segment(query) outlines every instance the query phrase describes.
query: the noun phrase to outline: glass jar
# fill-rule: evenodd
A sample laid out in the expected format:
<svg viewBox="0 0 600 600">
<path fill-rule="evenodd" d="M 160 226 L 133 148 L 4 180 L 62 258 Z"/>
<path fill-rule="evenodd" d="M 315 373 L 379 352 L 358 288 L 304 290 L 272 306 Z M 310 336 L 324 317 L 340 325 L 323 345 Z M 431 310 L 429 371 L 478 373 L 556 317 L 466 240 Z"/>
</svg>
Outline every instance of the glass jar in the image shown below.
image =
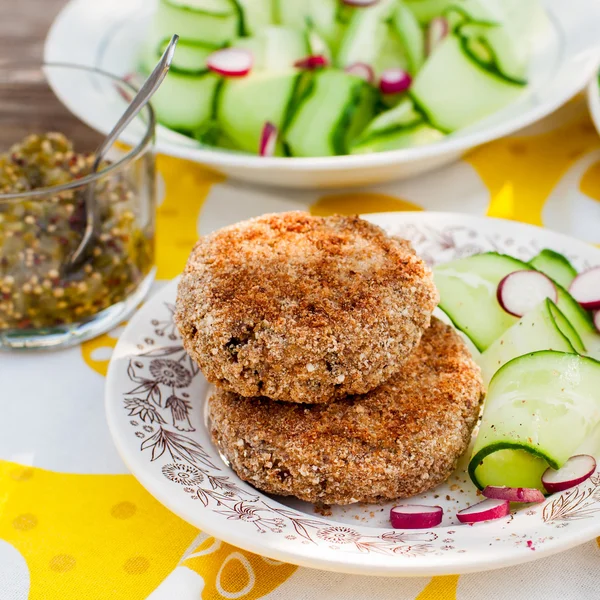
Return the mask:
<svg viewBox="0 0 600 600">
<path fill-rule="evenodd" d="M 115 144 L 96 174 L 90 175 L 93 153 L 104 137 L 70 113 L 65 105 L 84 117 L 87 122 L 98 124 L 91 111 L 103 111 L 107 86 L 117 86 L 122 94 L 122 106 L 116 108 L 117 119 L 134 91 L 125 81 L 94 69 L 69 65 L 47 64 L 36 67 L 3 67 L 0 71 L 0 349 L 65 347 L 103 333 L 117 325 L 131 313 L 147 293 L 154 277 L 155 193 L 155 164 L 153 150 L 155 122 L 151 107 L 147 106 L 127 130 L 125 138 L 129 145 Z M 80 243 L 87 221 L 85 198 L 90 188 L 94 194 L 99 222 L 98 233 L 80 265 L 69 270 L 66 263 Z M 50 86 L 60 81 L 59 89 L 73 89 L 72 97 L 57 99 Z M 113 123 L 99 126 L 105 133 Z M 82 88 L 92 99 L 80 95 Z"/>
</svg>

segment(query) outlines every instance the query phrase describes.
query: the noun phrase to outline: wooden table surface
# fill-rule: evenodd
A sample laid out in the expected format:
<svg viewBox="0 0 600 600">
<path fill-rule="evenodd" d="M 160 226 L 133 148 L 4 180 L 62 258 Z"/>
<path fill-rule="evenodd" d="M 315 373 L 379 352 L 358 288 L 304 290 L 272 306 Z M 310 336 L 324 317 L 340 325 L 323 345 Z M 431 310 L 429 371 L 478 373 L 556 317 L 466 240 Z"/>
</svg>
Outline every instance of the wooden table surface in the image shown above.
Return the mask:
<svg viewBox="0 0 600 600">
<path fill-rule="evenodd" d="M 89 151 L 97 147 L 99 136 L 72 117 L 56 99 L 50 89 L 46 86 L 40 72 L 37 81 L 31 76 L 31 67 L 40 64 L 43 59 L 43 45 L 48 30 L 56 15 L 68 0 L 0 0 L 0 152 L 5 150 L 29 132 L 61 131 L 74 141 L 76 148 L 82 151 Z"/>
</svg>

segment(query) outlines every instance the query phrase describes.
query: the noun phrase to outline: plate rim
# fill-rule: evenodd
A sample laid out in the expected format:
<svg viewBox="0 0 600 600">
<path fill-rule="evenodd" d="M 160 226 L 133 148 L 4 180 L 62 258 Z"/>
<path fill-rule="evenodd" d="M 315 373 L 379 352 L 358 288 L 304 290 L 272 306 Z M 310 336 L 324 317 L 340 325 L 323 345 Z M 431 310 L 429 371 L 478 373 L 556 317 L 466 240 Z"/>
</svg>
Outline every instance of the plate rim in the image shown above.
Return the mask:
<svg viewBox="0 0 600 600">
<path fill-rule="evenodd" d="M 166 508 L 193 526 L 218 539 L 258 555 L 300 566 L 328 571 L 351 574 L 397 577 L 416 577 L 471 573 L 504 568 L 560 553 L 592 540 L 600 534 L 600 514 L 588 521 L 589 527 L 569 536 L 566 542 L 539 546 L 534 554 L 521 547 L 503 548 L 499 556 L 495 554 L 486 555 L 482 558 L 476 554 L 452 555 L 446 554 L 441 557 L 424 555 L 422 564 L 401 563 L 397 565 L 383 564 L 362 564 L 355 560 L 358 555 L 349 557 L 343 553 L 331 553 L 326 556 L 311 557 L 307 552 L 288 551 L 280 545 L 257 543 L 261 536 L 250 535 L 244 530 L 227 529 L 225 538 L 215 519 L 211 519 L 212 511 L 199 505 L 192 521 L 181 496 L 169 494 L 166 486 L 157 485 L 154 476 L 148 468 L 142 469 L 132 468 L 134 452 L 127 449 L 121 437 L 117 423 L 117 395 L 113 394 L 120 357 L 110 361 L 105 384 L 105 410 L 110 434 L 119 454 L 130 472 L 152 496 Z M 417 220 L 460 218 L 466 223 L 497 221 L 523 232 L 547 232 L 566 243 L 580 245 L 597 253 L 600 260 L 600 250 L 589 244 L 565 234 L 534 225 L 504 219 L 446 212 L 420 212 L 406 211 L 365 214 L 360 216 L 380 225 L 387 219 L 401 219 L 406 214 Z M 122 346 L 130 343 L 126 338 L 147 316 L 142 308 L 131 319 L 120 337 L 113 354 L 116 358 Z M 164 284 L 146 303 L 146 308 L 157 302 L 176 286 L 179 278 L 175 278 Z"/>
<path fill-rule="evenodd" d="M 600 37 L 598 42 L 585 49 L 586 57 L 577 56 L 577 74 L 571 78 L 572 82 L 549 100 L 545 94 L 536 93 L 544 99 L 517 116 L 478 131 L 446 137 L 437 143 L 418 147 L 380 152 L 363 155 L 349 155 L 326 157 L 260 157 L 249 154 L 182 146 L 157 140 L 155 149 L 166 154 L 226 169 L 243 168 L 258 172 L 287 169 L 300 173 L 309 171 L 321 173 L 337 169 L 369 168 L 386 167 L 399 164 L 410 164 L 422 161 L 440 159 L 445 156 L 458 155 L 468 150 L 512 133 L 536 122 L 554 111 L 587 86 L 592 73 L 597 69 L 600 58 Z M 63 59 L 64 55 L 59 49 L 63 47 L 64 34 L 70 26 L 69 21 L 74 13 L 88 5 L 87 0 L 70 0 L 56 16 L 48 32 L 44 45 L 44 60 L 51 62 Z M 576 0 L 579 4 L 578 9 L 591 11 L 600 19 L 600 6 L 593 0 Z M 555 29 L 560 21 L 560 14 L 551 13 L 550 18 Z M 557 1 L 553 6 L 562 10 L 573 10 L 572 3 L 568 6 Z M 132 3 L 140 0 L 120 0 Z M 564 55 L 559 64 L 565 64 Z"/>
</svg>

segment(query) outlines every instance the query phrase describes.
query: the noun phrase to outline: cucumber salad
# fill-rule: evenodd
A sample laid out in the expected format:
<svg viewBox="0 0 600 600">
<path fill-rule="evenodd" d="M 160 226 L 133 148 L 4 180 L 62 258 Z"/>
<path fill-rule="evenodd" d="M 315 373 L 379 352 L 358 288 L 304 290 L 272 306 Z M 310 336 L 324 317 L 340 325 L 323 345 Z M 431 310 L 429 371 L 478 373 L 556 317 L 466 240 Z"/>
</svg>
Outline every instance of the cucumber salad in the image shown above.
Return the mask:
<svg viewBox="0 0 600 600">
<path fill-rule="evenodd" d="M 208 145 L 266 156 L 308 157 L 369 153 L 427 144 L 481 120 L 514 100 L 526 86 L 531 40 L 543 14 L 535 0 L 161 0 L 143 47 L 139 70 L 146 73 L 153 68 L 173 33 L 181 36 L 168 77 L 152 101 L 160 124 Z"/>
<path fill-rule="evenodd" d="M 437 266 L 434 270 L 436 284 L 440 292 L 440 307 L 459 330 L 466 334 L 481 353 L 479 362 L 488 391 L 482 420 L 469 465 L 471 480 L 490 498 L 516 500 L 517 490 L 521 496 L 520 503 L 544 499 L 542 494 L 566 489 L 583 481 L 593 473 L 596 465 L 592 456 L 579 454 L 579 450 L 600 423 L 600 266 L 579 274 L 565 257 L 547 248 L 527 263 L 507 255 L 492 252 L 474 255 Z"/>
<path fill-rule="evenodd" d="M 587 480 L 596 470 L 596 460 L 592 455 L 581 453 L 582 447 L 596 447 L 600 420 L 600 266 L 578 273 L 566 257 L 550 249 L 545 249 L 528 262 L 493 252 L 478 254 L 439 265 L 434 268 L 435 281 L 440 293 L 440 309 L 480 352 L 478 359 L 487 392 L 482 419 L 469 463 L 469 476 L 486 499 L 457 512 L 458 521 L 470 524 L 506 517 L 510 512 L 511 503 L 529 504 L 545 501 L 545 495 L 569 489 Z M 440 525 L 443 515 L 442 507 L 409 504 L 392 507 L 389 520 L 394 528 L 426 528 Z"/>
</svg>

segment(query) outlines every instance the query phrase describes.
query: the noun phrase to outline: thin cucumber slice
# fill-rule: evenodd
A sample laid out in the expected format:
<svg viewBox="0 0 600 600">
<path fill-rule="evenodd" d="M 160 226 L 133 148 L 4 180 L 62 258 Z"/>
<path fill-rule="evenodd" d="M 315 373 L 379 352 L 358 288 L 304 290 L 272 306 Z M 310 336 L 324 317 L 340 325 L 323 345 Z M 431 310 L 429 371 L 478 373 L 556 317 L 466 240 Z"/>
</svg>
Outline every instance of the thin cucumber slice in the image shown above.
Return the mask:
<svg viewBox="0 0 600 600">
<path fill-rule="evenodd" d="M 236 0 L 242 12 L 244 28 L 244 34 L 250 36 L 256 35 L 266 26 L 273 23 L 273 9 L 271 0 Z"/>
<path fill-rule="evenodd" d="M 496 298 L 497 287 L 502 278 L 515 271 L 532 269 L 531 265 L 510 256 L 491 252 L 476 255 L 436 266 L 434 270 L 435 281 L 441 296 L 440 306 L 452 320 L 456 327 L 468 335 L 480 351 L 484 351 L 509 328 L 516 322 L 517 318 L 503 310 Z M 587 340 L 599 339 L 589 315 L 570 295 L 565 289 L 555 282 L 558 293 L 558 307 L 579 335 L 584 346 L 588 345 Z"/>
<path fill-rule="evenodd" d="M 577 449 L 600 422 L 600 400 L 597 393 L 600 385 L 600 362 L 580 355 L 549 351 L 541 351 L 518 357 L 504 365 L 494 376 L 489 387 L 482 420 L 469 466 L 469 473 L 474 483 L 480 488 L 490 485 L 517 487 L 535 487 L 542 490 L 541 475 L 546 467 L 560 468 Z"/>
<path fill-rule="evenodd" d="M 422 122 L 393 130 L 372 135 L 366 138 L 361 135 L 359 139 L 351 145 L 351 154 L 365 154 L 384 151 L 394 150 L 425 145 L 438 141 L 444 137 L 444 133 Z"/>
<path fill-rule="evenodd" d="M 467 23 L 456 28 L 457 35 L 461 38 L 464 51 L 478 64 L 484 69 L 494 75 L 514 84 L 524 86 L 528 81 L 523 77 L 517 77 L 509 73 L 504 70 L 497 54 L 496 50 L 490 42 L 489 38 L 493 29 L 497 29 L 497 24 Z"/>
<path fill-rule="evenodd" d="M 576 333 L 562 313 L 550 299 L 546 299 L 533 310 L 528 313 L 518 321 L 482 353 L 479 361 L 485 386 L 489 383 L 496 372 L 505 364 L 517 357 L 529 353 L 542 350 L 552 350 L 569 353 L 576 353 L 575 349 L 569 338 L 569 334 L 579 339 Z"/>
<path fill-rule="evenodd" d="M 315 75 L 309 91 L 296 110 L 285 133 L 285 139 L 292 156 L 325 156 L 346 153 L 348 141 L 357 134 L 372 118 L 374 112 L 375 96 L 374 90 L 362 80 L 340 71 L 325 70 Z"/>
<path fill-rule="evenodd" d="M 336 61 L 338 66 L 342 68 L 349 66 L 357 62 L 373 65 L 380 54 L 389 36 L 389 27 L 387 21 L 391 17 L 394 6 L 393 0 L 381 0 L 373 6 L 357 9 L 353 12 L 346 30 L 340 44 Z"/>
<path fill-rule="evenodd" d="M 543 25 L 546 17 L 538 0 L 464 0 L 452 3 L 446 10 L 446 14 L 457 15 L 461 12 L 465 15 L 463 22 L 470 22 L 474 24 L 497 23 L 496 27 L 488 28 L 481 32 L 483 40 L 493 54 L 496 68 L 504 77 L 517 81 L 522 81 L 526 79 L 527 68 L 529 61 L 532 41 L 538 28 Z"/>
<path fill-rule="evenodd" d="M 358 141 L 366 139 L 374 135 L 392 133 L 404 128 L 416 125 L 424 121 L 422 114 L 416 110 L 410 98 L 403 98 L 396 106 L 379 114 L 370 122 L 361 135 Z"/>
<path fill-rule="evenodd" d="M 411 74 L 416 74 L 423 64 L 425 60 L 425 44 L 423 31 L 420 26 L 414 14 L 404 3 L 399 0 L 394 12 L 392 22 L 395 29 L 401 40 L 408 63 Z"/>
<path fill-rule="evenodd" d="M 573 280 L 577 275 L 577 271 L 566 257 L 561 254 L 550 249 L 543 249 L 539 254 L 529 261 L 532 267 L 548 276 L 563 287 L 567 289 Z"/>
<path fill-rule="evenodd" d="M 460 0 L 453 1 L 451 0 L 404 0 L 405 4 L 411 11 L 422 26 L 428 24 L 431 19 L 440 15 L 451 5 L 454 4 L 462 5 L 464 1 Z"/>
<path fill-rule="evenodd" d="M 512 257 L 495 253 L 484 253 L 475 255 L 436 266 L 434 270 L 435 283 L 440 293 L 440 307 L 450 318 L 458 329 L 462 331 L 470 338 L 480 351 L 484 351 L 509 328 L 516 322 L 517 318 L 504 311 L 497 301 L 496 294 L 499 282 L 507 275 L 512 272 L 529 268 L 525 263 Z"/>
<path fill-rule="evenodd" d="M 159 123 L 174 130 L 190 134 L 202 127 L 204 123 L 212 117 L 214 105 L 214 98 L 220 78 L 212 73 L 208 73 L 201 76 L 191 76 L 174 72 L 168 74 L 160 88 L 152 98 L 151 103 Z"/>
<path fill-rule="evenodd" d="M 265 47 L 264 68 L 268 71 L 288 70 L 293 67 L 295 62 L 302 58 L 306 57 L 310 52 L 308 45 L 306 36 L 304 32 L 287 27 L 275 26 L 271 26 L 263 29 L 261 36 L 265 42 Z"/>
<path fill-rule="evenodd" d="M 385 69 L 398 68 L 408 71 L 410 70 L 408 59 L 406 55 L 404 46 L 400 37 L 397 33 L 394 27 L 390 24 L 386 24 L 383 43 L 378 54 L 374 59 L 372 65 L 376 75 L 379 77 Z"/>
<path fill-rule="evenodd" d="M 425 145 L 436 142 L 444 138 L 444 133 L 424 123 L 400 129 L 392 133 L 387 133 L 374 136 L 359 143 L 353 144 L 351 148 L 351 154 L 366 154 L 376 152 L 388 151 Z"/>
<path fill-rule="evenodd" d="M 233 2 L 229 0 L 204 0 L 197 2 L 190 0 L 175 5 L 175 0 L 161 0 L 158 5 L 154 21 L 154 26 L 156 34 L 159 39 L 170 38 L 175 31 L 183 39 L 196 41 L 206 44 L 219 46 L 225 44 L 238 35 L 240 26 L 240 17 L 239 12 Z"/>
<path fill-rule="evenodd" d="M 274 73 L 270 72 L 256 73 L 244 78 L 228 80 L 224 82 L 217 104 L 217 120 L 224 134 L 243 150 L 256 154 L 259 150 L 259 145 L 263 127 L 267 121 L 272 123 L 281 130 L 287 111 L 296 89 L 297 84 L 301 74 L 296 71 L 289 71 L 285 73 Z"/>
<path fill-rule="evenodd" d="M 463 47 L 463 40 L 454 34 L 447 36 L 425 63 L 417 75 L 411 87 L 411 94 L 416 103 L 426 114 L 433 125 L 445 131 L 454 131 L 472 124 L 502 108 L 517 98 L 522 91 L 522 87 L 492 74 L 472 59 Z"/>
<path fill-rule="evenodd" d="M 304 32 L 287 27 L 272 25 L 263 28 L 257 36 L 238 38 L 232 42 L 232 46 L 250 51 L 254 57 L 253 71 L 267 71 L 272 73 L 278 71 L 288 71 L 294 67 L 294 63 L 300 59 L 305 57 L 310 53 L 306 36 Z"/>
<path fill-rule="evenodd" d="M 308 22 L 327 43 L 331 50 L 335 52 L 338 47 L 344 25 L 336 19 L 339 4 L 339 0 L 273 0 L 277 23 L 302 30 Z"/>
</svg>

